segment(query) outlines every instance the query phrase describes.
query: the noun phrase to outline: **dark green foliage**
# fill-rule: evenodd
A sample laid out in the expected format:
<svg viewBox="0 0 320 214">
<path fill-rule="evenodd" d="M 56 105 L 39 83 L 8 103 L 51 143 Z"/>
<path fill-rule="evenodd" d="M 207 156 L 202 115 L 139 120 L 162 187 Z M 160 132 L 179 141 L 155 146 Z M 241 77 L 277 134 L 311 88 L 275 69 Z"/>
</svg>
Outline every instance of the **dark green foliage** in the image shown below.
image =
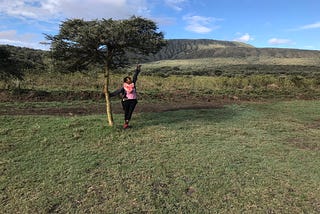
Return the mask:
<svg viewBox="0 0 320 214">
<path fill-rule="evenodd" d="M 129 63 L 128 53 L 143 54 L 156 53 L 165 43 L 162 32 L 157 32 L 157 25 L 152 21 L 137 17 L 133 17 L 127 20 L 117 20 L 107 19 L 87 21 L 77 19 L 67 20 L 61 24 L 59 34 L 54 36 L 46 35 L 46 38 L 51 41 L 52 56 L 56 61 L 55 65 L 59 68 L 63 68 L 64 71 L 75 71 L 86 70 L 93 66 L 103 66 L 107 65 L 108 68 L 115 68 L 123 66 Z"/>
<path fill-rule="evenodd" d="M 2 80 L 6 80 L 6 81 L 14 78 L 22 80 L 23 78 L 22 66 L 23 64 L 22 62 L 12 57 L 12 55 L 9 50 L 8 50 L 4 47 L 1 46 L 0 49 L 0 76 Z"/>
<path fill-rule="evenodd" d="M 316 73 L 320 74 L 320 67 L 316 66 L 302 65 L 276 65 L 256 64 L 252 64 L 244 65 L 238 64 L 240 65 L 228 65 L 217 67 L 217 69 L 221 71 L 223 75 L 228 76 L 232 76 L 241 75 L 248 76 L 256 74 L 264 74 L 285 75 L 298 75 L 311 77 L 312 76 Z M 212 71 L 215 67 L 212 67 Z"/>
<path fill-rule="evenodd" d="M 306 87 L 306 84 L 304 80 L 305 80 L 302 76 L 294 75 L 295 76 L 291 76 L 290 79 L 292 83 L 293 83 L 295 87 L 299 88 L 303 88 Z"/>
<path fill-rule="evenodd" d="M 283 65 L 251 64 L 238 64 L 234 65 L 230 64 L 223 65 L 209 64 L 203 64 L 203 66 L 199 66 L 197 67 L 192 65 L 187 69 L 182 69 L 176 66 L 162 66 L 158 68 L 154 68 L 147 73 L 154 75 L 159 75 L 159 72 L 166 73 L 167 76 L 172 75 L 183 75 L 206 76 L 222 76 L 231 77 L 240 76 L 263 75 L 274 75 L 278 76 L 287 75 L 301 76 L 311 78 L 317 78 L 320 73 L 320 67 L 316 66 L 304 65 Z"/>
<path fill-rule="evenodd" d="M 49 66 L 43 61 L 48 58 L 48 54 L 46 51 L 30 49 L 28 48 L 18 47 L 7 45 L 0 45 L 0 74 L 1 80 L 7 81 L 17 79 L 22 80 L 26 72 L 45 72 Z"/>
<path fill-rule="evenodd" d="M 214 74 L 217 76 L 221 76 L 223 72 L 224 71 L 222 71 L 218 69 L 214 71 Z"/>
</svg>

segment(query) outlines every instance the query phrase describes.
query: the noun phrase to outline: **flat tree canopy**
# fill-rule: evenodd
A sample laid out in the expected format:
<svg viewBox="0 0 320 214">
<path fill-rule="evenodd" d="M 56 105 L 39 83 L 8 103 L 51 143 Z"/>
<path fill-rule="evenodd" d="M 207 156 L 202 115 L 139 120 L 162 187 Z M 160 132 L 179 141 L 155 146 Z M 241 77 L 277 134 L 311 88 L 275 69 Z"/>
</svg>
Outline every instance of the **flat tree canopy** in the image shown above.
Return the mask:
<svg viewBox="0 0 320 214">
<path fill-rule="evenodd" d="M 55 60 L 55 65 L 59 68 L 69 72 L 76 71 L 85 70 L 89 68 L 93 65 L 101 65 L 113 68 L 129 64 L 128 53 L 142 54 L 145 55 L 159 51 L 166 43 L 161 32 L 157 32 L 157 26 L 153 21 L 139 17 L 133 17 L 129 19 L 123 20 L 104 19 L 100 20 L 85 21 L 78 19 L 67 20 L 61 24 L 59 34 L 54 36 L 46 35 L 46 38 L 51 41 L 51 45 L 52 55 Z"/>
</svg>

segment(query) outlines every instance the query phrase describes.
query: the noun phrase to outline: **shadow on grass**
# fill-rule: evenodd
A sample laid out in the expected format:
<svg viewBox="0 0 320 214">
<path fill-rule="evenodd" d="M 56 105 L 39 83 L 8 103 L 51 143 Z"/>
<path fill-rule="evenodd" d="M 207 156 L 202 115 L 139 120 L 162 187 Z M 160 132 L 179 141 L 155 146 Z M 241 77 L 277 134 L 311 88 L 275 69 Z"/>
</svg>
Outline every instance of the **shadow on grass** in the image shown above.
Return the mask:
<svg viewBox="0 0 320 214">
<path fill-rule="evenodd" d="M 232 119 L 237 113 L 233 108 L 229 107 L 217 107 L 209 109 L 199 109 L 179 110 L 169 111 L 157 113 L 147 113 L 141 114 L 135 119 L 135 123 L 137 127 L 141 128 L 149 126 L 160 125 L 169 125 L 185 123 L 192 123 L 192 122 L 200 124 L 213 123 L 218 123 Z"/>
</svg>

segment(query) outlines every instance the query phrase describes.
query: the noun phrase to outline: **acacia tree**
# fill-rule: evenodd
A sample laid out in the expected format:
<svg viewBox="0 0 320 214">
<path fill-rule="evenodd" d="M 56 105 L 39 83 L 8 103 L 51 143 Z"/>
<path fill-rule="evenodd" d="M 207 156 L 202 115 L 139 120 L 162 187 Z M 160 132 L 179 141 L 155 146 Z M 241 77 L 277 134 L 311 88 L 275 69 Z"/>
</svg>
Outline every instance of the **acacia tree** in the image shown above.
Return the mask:
<svg viewBox="0 0 320 214">
<path fill-rule="evenodd" d="M 46 35 L 46 38 L 50 41 L 51 45 L 52 56 L 55 61 L 55 66 L 69 72 L 89 70 L 90 66 L 103 66 L 105 76 L 104 86 L 104 90 L 106 102 L 106 108 L 107 118 L 110 126 L 113 126 L 113 120 L 108 90 L 110 74 L 110 69 L 112 69 L 126 65 L 129 61 L 128 57 L 128 53 L 142 54 L 145 55 L 159 51 L 166 43 L 162 32 L 157 32 L 158 28 L 153 21 L 139 17 L 131 17 L 130 19 L 120 20 L 107 19 L 87 21 L 80 19 L 65 20 L 60 26 L 59 34 L 54 36 Z"/>
</svg>

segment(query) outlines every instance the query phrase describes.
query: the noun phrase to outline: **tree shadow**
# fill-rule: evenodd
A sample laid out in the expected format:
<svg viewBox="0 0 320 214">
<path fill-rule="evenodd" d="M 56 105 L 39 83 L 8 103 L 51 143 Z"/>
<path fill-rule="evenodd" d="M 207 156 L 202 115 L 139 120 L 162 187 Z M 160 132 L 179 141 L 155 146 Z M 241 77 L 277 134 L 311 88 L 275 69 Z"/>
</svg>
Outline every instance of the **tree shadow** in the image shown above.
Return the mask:
<svg viewBox="0 0 320 214">
<path fill-rule="evenodd" d="M 163 112 L 147 113 L 139 114 L 139 115 L 135 122 L 136 126 L 142 128 L 150 126 L 159 125 L 167 125 L 178 124 L 186 122 L 190 123 L 190 122 L 207 124 L 210 123 L 218 123 L 232 119 L 238 113 L 232 107 L 215 107 L 208 109 L 191 109 L 171 110 Z"/>
</svg>

